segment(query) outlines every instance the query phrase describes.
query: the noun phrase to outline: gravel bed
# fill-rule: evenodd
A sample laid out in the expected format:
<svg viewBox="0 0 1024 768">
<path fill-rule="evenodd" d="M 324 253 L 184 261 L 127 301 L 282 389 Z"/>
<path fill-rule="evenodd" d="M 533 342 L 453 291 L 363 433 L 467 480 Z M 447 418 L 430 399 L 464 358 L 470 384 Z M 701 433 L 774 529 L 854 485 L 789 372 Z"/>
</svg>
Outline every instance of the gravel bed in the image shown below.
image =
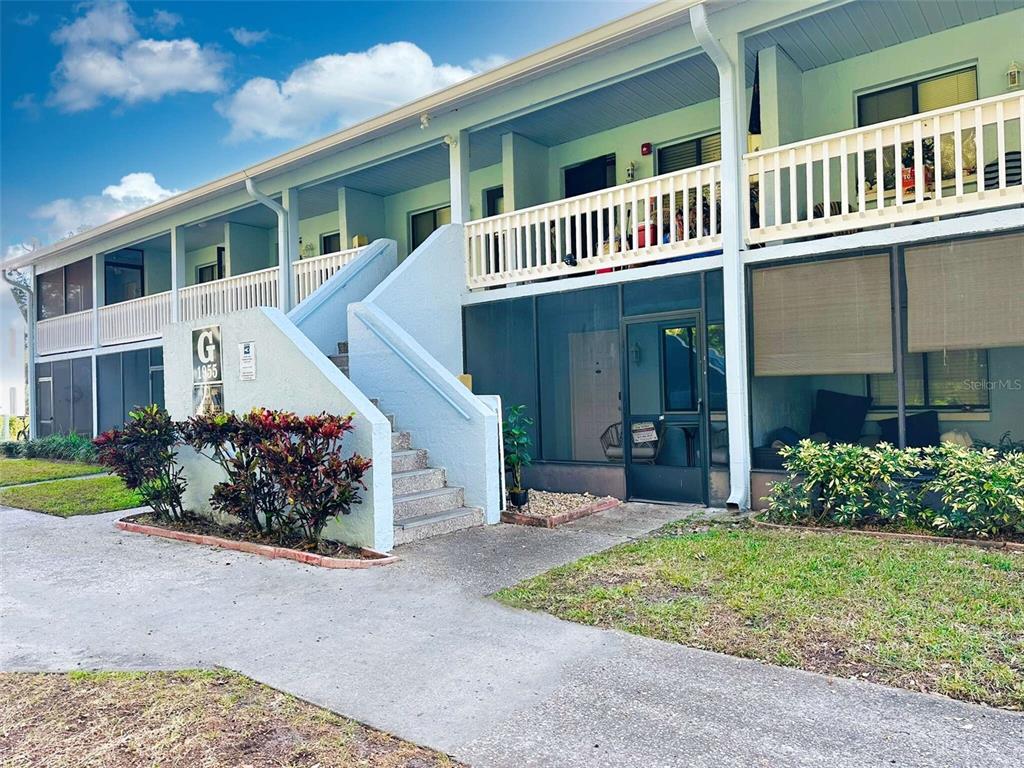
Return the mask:
<svg viewBox="0 0 1024 768">
<path fill-rule="evenodd" d="M 575 510 L 609 498 L 608 496 L 599 497 L 586 493 L 562 493 L 531 490 L 529 494 L 529 503 L 521 509 L 509 505 L 508 511 L 539 518 L 551 517 L 555 515 Z"/>
</svg>

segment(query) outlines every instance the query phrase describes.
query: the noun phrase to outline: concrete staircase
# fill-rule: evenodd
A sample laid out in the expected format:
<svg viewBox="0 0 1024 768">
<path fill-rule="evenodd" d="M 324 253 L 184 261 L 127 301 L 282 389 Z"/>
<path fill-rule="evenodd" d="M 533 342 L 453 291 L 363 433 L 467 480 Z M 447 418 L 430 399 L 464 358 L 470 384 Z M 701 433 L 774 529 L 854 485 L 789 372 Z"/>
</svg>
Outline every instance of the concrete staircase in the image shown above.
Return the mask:
<svg viewBox="0 0 1024 768">
<path fill-rule="evenodd" d="M 428 465 L 428 451 L 412 446 L 410 433 L 396 429 L 394 414 L 385 414 L 392 425 L 392 463 L 394 518 L 394 545 L 398 545 L 485 524 L 484 514 L 482 509 L 464 506 L 464 488 L 448 486 L 445 469 Z M 349 374 L 348 342 L 338 342 L 338 354 L 329 356 L 331 360 L 347 377 Z M 377 400 L 371 400 L 377 407 L 381 407 Z"/>
</svg>

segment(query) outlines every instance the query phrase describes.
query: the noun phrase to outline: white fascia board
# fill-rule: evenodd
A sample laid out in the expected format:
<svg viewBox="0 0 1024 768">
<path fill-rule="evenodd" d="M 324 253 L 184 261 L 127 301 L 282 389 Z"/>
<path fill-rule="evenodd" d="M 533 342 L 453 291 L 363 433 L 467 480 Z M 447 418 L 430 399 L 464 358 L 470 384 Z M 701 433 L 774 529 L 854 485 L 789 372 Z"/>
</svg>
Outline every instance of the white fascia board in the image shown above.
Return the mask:
<svg viewBox="0 0 1024 768">
<path fill-rule="evenodd" d="M 420 115 L 450 112 L 505 89 L 522 84 L 648 36 L 688 19 L 689 8 L 698 4 L 699 0 L 668 0 L 555 45 L 412 102 L 389 112 L 178 195 L 134 212 L 47 247 L 5 261 L 3 266 L 9 268 L 27 265 L 66 251 L 92 244 L 97 240 L 135 226 L 151 218 L 176 212 L 199 204 L 223 193 L 242 189 L 246 178 L 282 173 L 313 161 L 325 154 L 360 144 L 419 123 Z M 728 6 L 733 0 L 723 0 L 716 5 Z"/>
</svg>

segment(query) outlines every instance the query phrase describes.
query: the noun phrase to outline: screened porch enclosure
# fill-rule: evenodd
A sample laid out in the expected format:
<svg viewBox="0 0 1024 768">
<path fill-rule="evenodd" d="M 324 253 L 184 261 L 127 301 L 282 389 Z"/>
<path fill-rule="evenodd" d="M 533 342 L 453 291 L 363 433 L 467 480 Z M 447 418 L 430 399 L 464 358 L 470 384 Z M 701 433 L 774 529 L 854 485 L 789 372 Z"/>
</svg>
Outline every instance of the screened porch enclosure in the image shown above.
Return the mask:
<svg viewBox="0 0 1024 768">
<path fill-rule="evenodd" d="M 806 438 L 818 441 L 922 447 L 947 442 L 976 446 L 1024 444 L 1024 260 L 1024 234 L 970 238 L 901 248 L 891 252 L 752 268 L 750 298 L 753 358 L 751 389 L 755 469 L 781 470 L 780 448 Z"/>
<path fill-rule="evenodd" d="M 551 490 L 582 491 L 651 498 L 645 490 L 655 489 L 670 501 L 722 502 L 728 496 L 728 426 L 725 413 L 725 367 L 721 272 L 714 271 L 469 305 L 464 308 L 465 370 L 472 375 L 474 392 L 501 395 L 504 407 L 522 404 L 534 423 L 530 429 L 535 465 L 526 473 L 529 487 Z M 644 478 L 658 481 L 644 486 Z"/>
</svg>

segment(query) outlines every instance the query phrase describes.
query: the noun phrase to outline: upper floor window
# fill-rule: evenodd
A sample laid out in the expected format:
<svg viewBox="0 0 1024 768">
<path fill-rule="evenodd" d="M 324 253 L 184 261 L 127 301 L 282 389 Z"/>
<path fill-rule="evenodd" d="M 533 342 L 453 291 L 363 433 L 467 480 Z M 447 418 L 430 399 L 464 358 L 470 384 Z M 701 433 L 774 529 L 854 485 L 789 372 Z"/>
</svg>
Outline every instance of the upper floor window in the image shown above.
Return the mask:
<svg viewBox="0 0 1024 768">
<path fill-rule="evenodd" d="M 665 174 L 721 160 L 721 136 L 718 132 L 706 136 L 661 147 L 657 151 L 657 174 Z"/>
<path fill-rule="evenodd" d="M 321 235 L 320 250 L 321 255 L 335 253 L 342 251 L 340 232 L 334 232 Z"/>
<path fill-rule="evenodd" d="M 858 97 L 858 120 L 860 127 L 959 104 L 977 99 L 977 75 L 974 66 L 943 75 L 915 81 L 867 94 Z"/>
<path fill-rule="evenodd" d="M 37 303 L 37 319 L 41 320 L 91 309 L 93 305 L 92 288 L 92 258 L 87 258 L 41 274 L 36 277 Z"/>
</svg>

